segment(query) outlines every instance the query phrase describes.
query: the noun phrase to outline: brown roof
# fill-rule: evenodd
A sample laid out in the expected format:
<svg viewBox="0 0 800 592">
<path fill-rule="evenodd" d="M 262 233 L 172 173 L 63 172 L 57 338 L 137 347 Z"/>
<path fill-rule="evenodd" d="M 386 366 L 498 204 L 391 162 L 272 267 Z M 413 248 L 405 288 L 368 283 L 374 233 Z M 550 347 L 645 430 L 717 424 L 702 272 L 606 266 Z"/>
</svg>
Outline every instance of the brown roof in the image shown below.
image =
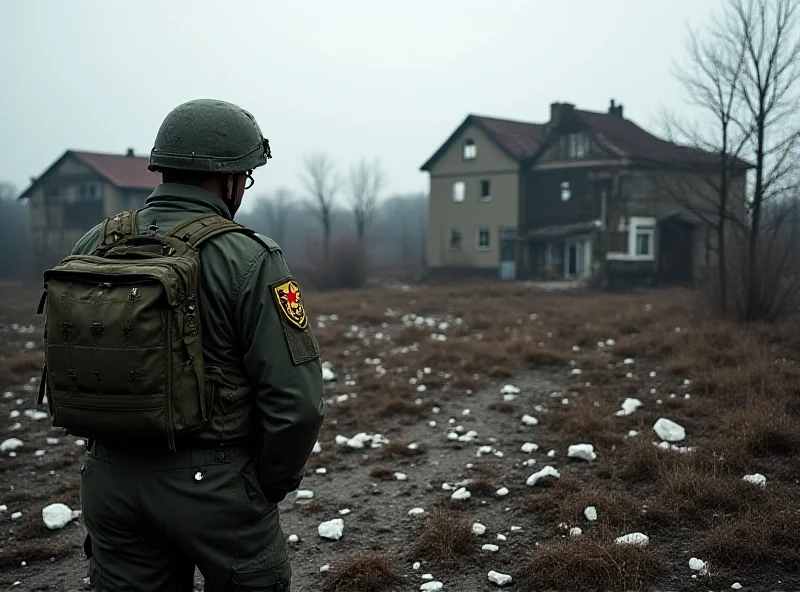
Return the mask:
<svg viewBox="0 0 800 592">
<path fill-rule="evenodd" d="M 72 155 L 96 171 L 117 187 L 135 189 L 154 189 L 160 182 L 160 175 L 148 170 L 149 159 L 147 157 L 100 153 L 70 151 Z"/>
<path fill-rule="evenodd" d="M 662 139 L 639 127 L 636 123 L 615 114 L 586 111 L 574 109 L 572 113 L 590 128 L 603 140 L 616 149 L 624 156 L 647 163 L 667 165 L 686 166 L 717 163 L 718 154 L 679 145 Z M 515 160 L 522 161 L 533 159 L 538 155 L 547 138 L 548 125 L 473 115 L 469 115 L 448 139 L 420 169 L 424 171 L 429 170 L 432 165 L 451 145 L 467 125 L 474 124 L 484 131 L 495 143 Z M 737 164 L 745 168 L 753 165 L 737 158 Z"/>
</svg>

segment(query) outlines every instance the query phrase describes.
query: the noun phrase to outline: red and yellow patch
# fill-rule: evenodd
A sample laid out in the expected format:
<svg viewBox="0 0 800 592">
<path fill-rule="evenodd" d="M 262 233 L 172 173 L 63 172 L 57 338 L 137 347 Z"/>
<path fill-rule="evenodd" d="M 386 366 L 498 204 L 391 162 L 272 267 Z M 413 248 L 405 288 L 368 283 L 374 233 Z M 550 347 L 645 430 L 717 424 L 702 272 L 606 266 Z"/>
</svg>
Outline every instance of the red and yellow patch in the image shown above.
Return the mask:
<svg viewBox="0 0 800 592">
<path fill-rule="evenodd" d="M 290 279 L 285 282 L 273 287 L 273 293 L 279 308 L 284 314 L 289 321 L 300 329 L 304 329 L 308 326 L 308 321 L 302 301 L 300 290 L 297 283 L 294 279 Z"/>
</svg>

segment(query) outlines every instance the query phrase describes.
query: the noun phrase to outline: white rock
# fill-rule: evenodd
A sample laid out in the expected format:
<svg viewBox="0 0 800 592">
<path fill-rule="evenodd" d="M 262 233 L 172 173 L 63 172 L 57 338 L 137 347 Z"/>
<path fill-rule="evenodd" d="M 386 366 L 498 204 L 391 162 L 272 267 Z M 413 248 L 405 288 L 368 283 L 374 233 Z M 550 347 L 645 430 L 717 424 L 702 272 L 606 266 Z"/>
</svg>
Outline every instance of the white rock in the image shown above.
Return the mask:
<svg viewBox="0 0 800 592">
<path fill-rule="evenodd" d="M 11 419 L 15 419 L 19 417 L 21 415 L 19 411 L 17 410 L 12 410 L 9 415 L 10 420 Z"/>
<path fill-rule="evenodd" d="M 319 569 L 320 572 L 326 572 L 330 570 L 330 564 L 323 564 Z"/>
<path fill-rule="evenodd" d="M 466 500 L 471 497 L 471 493 L 464 487 L 461 487 L 452 493 L 451 499 L 456 500 Z"/>
<path fill-rule="evenodd" d="M 497 545 L 493 544 L 487 544 L 489 543 L 482 545 L 482 550 L 490 552 L 496 552 L 500 549 Z"/>
<path fill-rule="evenodd" d="M 556 450 L 550 450 L 547 454 L 548 457 L 551 458 L 555 457 L 556 452 L 554 451 Z"/>
<path fill-rule="evenodd" d="M 534 486 L 538 483 L 560 478 L 560 473 L 551 466 L 548 465 L 539 471 L 532 474 L 527 478 L 526 483 L 527 486 Z"/>
<path fill-rule="evenodd" d="M 408 478 L 406 474 L 401 472 L 395 472 L 394 475 L 395 479 L 399 481 L 406 481 Z"/>
<path fill-rule="evenodd" d="M 339 514 L 342 515 L 347 515 L 351 513 L 351 510 L 347 508 L 346 508 L 339 510 Z"/>
<path fill-rule="evenodd" d="M 346 437 L 341 435 L 336 435 L 335 437 L 335 441 L 337 445 L 344 445 L 348 442 L 349 438 Z"/>
<path fill-rule="evenodd" d="M 327 473 L 327 469 L 323 467 L 322 467 L 315 469 L 315 471 L 316 474 L 324 475 Z"/>
<path fill-rule="evenodd" d="M 507 384 L 502 387 L 501 392 L 503 394 L 518 394 L 520 393 L 520 389 L 518 387 L 508 384 Z"/>
<path fill-rule="evenodd" d="M 0 513 L 5 512 L 6 512 L 8 508 L 7 507 L 6 505 L 0 505 Z"/>
<path fill-rule="evenodd" d="M 309 490 L 297 490 L 296 493 L 296 499 L 312 499 L 314 495 L 313 491 Z"/>
<path fill-rule="evenodd" d="M 288 537 L 287 542 L 290 543 L 296 543 L 299 541 L 299 537 L 295 534 L 292 534 Z"/>
<path fill-rule="evenodd" d="M 434 578 L 432 574 L 426 573 L 421 575 L 421 579 L 428 581 L 434 580 Z"/>
<path fill-rule="evenodd" d="M 49 437 L 46 439 L 46 443 L 49 445 L 57 445 L 59 442 L 58 438 Z"/>
<path fill-rule="evenodd" d="M 425 511 L 423 508 L 419 507 L 415 507 L 408 511 L 408 515 L 413 516 L 422 515 Z"/>
<path fill-rule="evenodd" d="M 527 414 L 524 414 L 521 419 L 522 423 L 523 423 L 530 426 L 534 426 L 538 424 L 538 419 Z"/>
<path fill-rule="evenodd" d="M 634 359 L 632 358 L 626 358 L 623 362 L 623 364 L 627 365 L 631 365 L 634 364 Z"/>
<path fill-rule="evenodd" d="M 592 506 L 588 506 L 584 511 L 584 515 L 588 521 L 596 521 L 597 519 L 597 512 L 596 507 Z"/>
<path fill-rule="evenodd" d="M 510 402 L 516 400 L 518 397 L 518 395 L 512 394 L 504 394 L 503 397 L 503 401 L 506 402 Z"/>
<path fill-rule="evenodd" d="M 436 592 L 442 590 L 443 586 L 443 583 L 438 581 L 431 581 L 423 583 L 420 587 L 421 592 Z"/>
<path fill-rule="evenodd" d="M 622 404 L 622 409 L 615 414 L 621 416 L 627 416 L 632 414 L 639 408 L 643 405 L 639 399 L 631 398 L 627 398 Z"/>
<path fill-rule="evenodd" d="M 498 533 L 496 538 L 500 541 L 506 541 L 507 539 L 507 537 L 505 535 Z"/>
<path fill-rule="evenodd" d="M 685 431 L 683 427 L 672 421 L 661 417 L 654 425 L 653 429 L 662 440 L 669 442 L 677 442 L 682 441 L 685 437 Z"/>
<path fill-rule="evenodd" d="M 582 370 L 578 368 L 573 368 L 570 372 L 571 375 L 580 375 L 582 374 Z"/>
<path fill-rule="evenodd" d="M 83 446 L 85 445 L 85 441 L 82 439 L 77 439 L 74 441 L 74 445 L 79 446 Z"/>
<path fill-rule="evenodd" d="M 617 538 L 616 543 L 620 545 L 627 545 L 625 544 L 645 546 L 649 544 L 649 537 L 642 533 L 637 532 L 629 534 Z"/>
<path fill-rule="evenodd" d="M 24 410 L 24 415 L 30 419 L 37 421 L 47 418 L 49 414 L 43 411 L 36 410 L 30 409 Z"/>
<path fill-rule="evenodd" d="M 589 444 L 575 444 L 568 447 L 568 457 L 572 458 L 576 458 L 588 461 L 596 460 L 597 456 L 593 449 L 593 445 Z"/>
<path fill-rule="evenodd" d="M 0 445 L 0 452 L 11 452 L 15 451 L 23 446 L 23 442 L 16 438 L 11 438 L 3 441 Z"/>
<path fill-rule="evenodd" d="M 759 473 L 754 473 L 756 474 L 744 475 L 743 480 L 752 484 L 764 487 L 766 486 L 766 481 L 767 481 L 765 476 Z"/>
<path fill-rule="evenodd" d="M 742 585 L 739 583 L 737 582 L 733 584 L 732 583 L 731 588 L 735 590 L 739 590 L 742 589 Z"/>
<path fill-rule="evenodd" d="M 413 563 L 412 568 L 414 571 L 419 570 L 419 569 L 421 566 L 420 561 L 419 563 L 418 561 Z"/>
<path fill-rule="evenodd" d="M 318 533 L 320 537 L 333 540 L 337 540 L 341 538 L 343 534 L 344 523 L 341 518 L 337 518 L 321 523 L 318 527 Z"/>
<path fill-rule="evenodd" d="M 498 496 L 504 496 L 508 495 L 509 491 L 506 487 L 502 487 L 498 489 L 497 489 L 495 493 Z"/>
<path fill-rule="evenodd" d="M 486 526 L 478 522 L 474 522 L 472 526 L 472 532 L 477 535 L 479 535 L 479 536 L 484 534 L 486 530 Z"/>
<path fill-rule="evenodd" d="M 476 454 L 477 458 L 487 454 L 491 454 L 494 450 L 491 446 L 482 446 L 477 449 Z"/>
<path fill-rule="evenodd" d="M 11 514 L 11 520 L 16 520 L 22 517 L 22 513 L 18 511 Z"/>
<path fill-rule="evenodd" d="M 336 380 L 336 376 L 334 372 L 328 367 L 323 367 L 322 370 L 322 380 L 328 382 Z"/>
<path fill-rule="evenodd" d="M 583 530 L 578 527 L 572 527 L 569 532 L 570 536 L 574 538 L 582 535 L 582 531 Z"/>
<path fill-rule="evenodd" d="M 499 586 L 504 586 L 512 581 L 512 576 L 505 574 L 493 570 L 488 572 L 488 577 L 489 581 Z"/>
<path fill-rule="evenodd" d="M 525 453 L 530 453 L 538 450 L 538 445 L 534 443 L 530 442 L 525 442 L 521 447 L 521 451 Z"/>
<path fill-rule="evenodd" d="M 707 569 L 707 565 L 705 561 L 704 561 L 694 557 L 690 559 L 689 564 L 690 569 L 694 571 L 705 572 Z"/>
</svg>

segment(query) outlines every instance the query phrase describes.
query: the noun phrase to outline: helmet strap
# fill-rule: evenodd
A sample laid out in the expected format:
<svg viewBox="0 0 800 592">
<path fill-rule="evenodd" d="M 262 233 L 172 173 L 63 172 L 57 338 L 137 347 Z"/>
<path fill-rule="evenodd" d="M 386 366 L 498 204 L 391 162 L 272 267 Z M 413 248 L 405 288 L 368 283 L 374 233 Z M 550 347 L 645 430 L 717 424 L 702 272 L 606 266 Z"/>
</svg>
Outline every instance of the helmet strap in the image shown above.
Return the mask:
<svg viewBox="0 0 800 592">
<path fill-rule="evenodd" d="M 228 196 L 224 200 L 229 209 L 232 219 L 235 215 L 237 208 L 235 202 L 235 197 L 238 192 L 238 187 L 240 180 L 238 174 L 233 174 L 233 178 L 232 193 Z M 227 193 L 227 183 L 226 185 L 226 195 Z"/>
</svg>

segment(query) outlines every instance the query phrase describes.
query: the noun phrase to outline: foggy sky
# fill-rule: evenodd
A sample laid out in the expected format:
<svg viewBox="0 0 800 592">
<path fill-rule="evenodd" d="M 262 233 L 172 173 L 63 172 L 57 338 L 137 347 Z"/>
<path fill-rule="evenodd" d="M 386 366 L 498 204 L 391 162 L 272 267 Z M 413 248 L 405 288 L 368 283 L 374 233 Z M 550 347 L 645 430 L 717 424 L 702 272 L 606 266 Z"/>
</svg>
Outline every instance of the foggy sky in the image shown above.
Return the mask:
<svg viewBox="0 0 800 592">
<path fill-rule="evenodd" d="M 242 0 L 139 0 L 127 2 L 104 0 L 3 0 L 0 4 L 0 178 L 14 182 L 22 192 L 32 175 L 39 175 L 66 149 L 123 152 L 129 147 L 147 156 L 160 123 L 169 110 L 185 100 L 207 96 L 237 103 L 254 113 L 271 145 L 274 159 L 255 173 L 255 195 L 281 184 L 298 189 L 303 156 L 313 150 L 327 150 L 343 170 L 356 159 L 380 157 L 387 174 L 387 193 L 427 191 L 427 175 L 417 170 L 469 112 L 539 122 L 547 121 L 551 101 L 567 101 L 589 110 L 606 110 L 611 97 L 624 104 L 625 116 L 658 132 L 658 108 L 664 105 L 682 107 L 684 94 L 671 73 L 672 63 L 682 57 L 687 23 L 702 24 L 723 0 L 402 0 L 308 0 L 301 2 Z"/>
</svg>

